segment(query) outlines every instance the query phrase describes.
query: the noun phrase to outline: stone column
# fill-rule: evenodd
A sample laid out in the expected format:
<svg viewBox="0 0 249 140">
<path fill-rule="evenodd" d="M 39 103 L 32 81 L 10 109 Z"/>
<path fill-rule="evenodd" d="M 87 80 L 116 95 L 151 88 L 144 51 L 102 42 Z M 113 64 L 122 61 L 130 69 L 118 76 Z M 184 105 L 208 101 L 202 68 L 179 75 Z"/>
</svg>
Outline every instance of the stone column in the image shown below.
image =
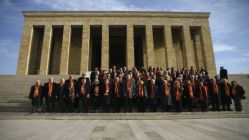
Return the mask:
<svg viewBox="0 0 249 140">
<path fill-rule="evenodd" d="M 203 58 L 201 44 L 200 36 L 200 32 L 199 31 L 195 33 L 194 37 L 194 41 L 196 49 L 196 53 L 197 65 L 196 67 L 199 69 L 203 66 L 204 66 L 203 62 Z"/>
<path fill-rule="evenodd" d="M 51 41 L 52 31 L 52 26 L 49 24 L 45 25 L 45 27 L 43 41 L 41 56 L 40 71 L 40 75 L 47 75 L 48 73 L 49 64 L 50 54 Z"/>
<path fill-rule="evenodd" d="M 147 56 L 147 64 L 148 68 L 150 66 L 154 66 L 155 62 L 154 61 L 155 57 L 154 56 L 154 50 L 153 35 L 153 30 L 152 25 L 146 25 L 146 40 Z"/>
<path fill-rule="evenodd" d="M 187 66 L 188 68 L 192 66 L 195 66 L 194 55 L 194 49 L 192 44 L 191 41 L 190 29 L 189 26 L 185 25 L 183 27 L 183 45 L 184 49 L 183 47 L 184 51 L 183 51 L 186 61 L 185 60 L 186 64 L 186 68 Z"/>
<path fill-rule="evenodd" d="M 102 41 L 101 56 L 101 68 L 104 70 L 108 70 L 109 68 L 109 25 L 102 25 Z"/>
<path fill-rule="evenodd" d="M 133 25 L 127 25 L 127 42 L 126 53 L 126 57 L 127 69 L 132 69 L 132 68 L 134 65 L 135 58 L 134 57 L 134 32 Z"/>
<path fill-rule="evenodd" d="M 165 57 L 167 65 L 166 64 L 167 68 L 176 67 L 176 58 L 175 51 L 173 47 L 172 33 L 171 26 L 166 25 L 165 27 L 164 25 L 164 29 L 165 45 L 166 55 Z"/>
<path fill-rule="evenodd" d="M 90 37 L 90 26 L 88 24 L 84 24 L 83 27 L 82 43 L 81 50 L 81 58 L 80 62 L 81 60 L 80 66 L 81 64 L 80 69 L 80 73 L 83 73 L 88 71 L 89 61 L 89 53 Z"/>
<path fill-rule="evenodd" d="M 20 49 L 19 54 L 17 67 L 16 74 L 19 75 L 26 75 L 28 74 L 29 62 L 30 53 L 32 41 L 33 32 L 33 28 L 32 25 L 26 22 L 25 22 L 23 27 L 22 38 L 20 46 Z"/>
<path fill-rule="evenodd" d="M 61 53 L 60 71 L 60 75 L 67 75 L 68 73 L 69 58 L 70 44 L 71 30 L 71 26 L 69 25 L 64 25 L 63 32 L 62 46 Z"/>
<path fill-rule="evenodd" d="M 212 43 L 211 35 L 209 25 L 207 24 L 208 25 L 201 26 L 201 34 L 202 38 L 201 39 L 203 47 L 204 63 L 205 66 L 209 73 L 209 74 L 214 75 L 216 74 L 216 68 L 214 54 Z"/>
</svg>

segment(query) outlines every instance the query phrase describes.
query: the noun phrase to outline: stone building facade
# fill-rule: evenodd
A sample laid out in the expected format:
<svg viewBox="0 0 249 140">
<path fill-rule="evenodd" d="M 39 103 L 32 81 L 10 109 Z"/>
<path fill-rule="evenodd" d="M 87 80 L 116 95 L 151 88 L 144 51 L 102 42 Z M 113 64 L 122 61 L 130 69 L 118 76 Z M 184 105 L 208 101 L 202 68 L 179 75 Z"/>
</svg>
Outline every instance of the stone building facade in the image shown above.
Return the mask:
<svg viewBox="0 0 249 140">
<path fill-rule="evenodd" d="M 56 75 L 79 74 L 93 69 L 98 66 L 105 70 L 114 65 L 118 67 L 126 66 L 129 70 L 132 66 L 141 67 L 158 66 L 164 69 L 172 67 L 179 68 L 193 66 L 198 69 L 203 66 L 208 70 L 210 74 L 216 74 L 216 68 L 208 18 L 210 13 L 182 12 L 176 12 L 126 11 L 23 11 L 24 22 L 16 75 Z"/>
</svg>

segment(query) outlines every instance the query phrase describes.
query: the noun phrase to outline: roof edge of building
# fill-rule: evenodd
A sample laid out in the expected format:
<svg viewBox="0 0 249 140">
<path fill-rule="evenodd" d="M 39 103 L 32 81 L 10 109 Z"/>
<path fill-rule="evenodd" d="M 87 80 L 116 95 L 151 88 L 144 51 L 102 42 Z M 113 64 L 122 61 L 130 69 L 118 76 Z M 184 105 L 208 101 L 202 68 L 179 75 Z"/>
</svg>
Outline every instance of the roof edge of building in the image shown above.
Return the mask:
<svg viewBox="0 0 249 140">
<path fill-rule="evenodd" d="M 40 17 L 48 17 L 53 16 L 51 17 L 58 16 L 56 17 L 65 16 L 107 16 L 118 16 L 123 17 L 128 16 L 133 17 L 131 16 L 138 17 L 197 17 L 208 18 L 210 14 L 210 12 L 180 12 L 162 11 L 22 11 L 24 17 L 33 17 L 31 16 Z"/>
</svg>

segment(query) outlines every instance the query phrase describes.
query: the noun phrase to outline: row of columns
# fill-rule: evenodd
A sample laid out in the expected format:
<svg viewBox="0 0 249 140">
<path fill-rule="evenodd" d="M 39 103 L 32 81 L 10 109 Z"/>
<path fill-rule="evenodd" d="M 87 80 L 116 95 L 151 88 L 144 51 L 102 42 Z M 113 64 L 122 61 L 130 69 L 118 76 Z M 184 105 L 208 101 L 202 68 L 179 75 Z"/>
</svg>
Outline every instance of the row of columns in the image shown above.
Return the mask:
<svg viewBox="0 0 249 140">
<path fill-rule="evenodd" d="M 25 73 L 27 76 L 28 72 L 29 54 L 31 49 L 32 27 L 31 25 L 25 24 L 24 27 L 24 31 L 20 51 L 18 66 L 17 74 Z M 51 48 L 52 30 L 52 25 L 46 24 L 45 26 L 43 42 L 41 57 L 40 68 L 40 75 L 47 75 L 49 68 L 49 60 Z M 211 38 L 210 33 L 209 26 L 201 26 L 201 34 L 203 49 L 204 60 L 203 61 L 205 66 L 209 69 L 215 69 L 214 59 L 212 60 L 213 53 L 213 49 L 211 45 Z M 60 75 L 64 75 L 68 74 L 70 42 L 71 30 L 71 25 L 64 25 L 61 57 L 60 68 Z M 80 69 L 80 73 L 88 71 L 89 54 L 90 36 L 90 24 L 84 24 L 83 27 L 82 43 L 81 56 Z M 172 39 L 172 31 L 170 25 L 164 25 L 165 49 L 165 56 L 167 67 L 176 67 L 176 55 L 174 51 Z M 191 42 L 190 29 L 188 25 L 183 25 L 183 51 L 186 58 L 186 67 L 194 66 L 195 60 Z M 102 28 L 102 38 L 101 61 L 101 65 L 102 69 L 109 69 L 109 25 L 103 23 Z M 135 62 L 134 51 L 134 30 L 133 25 L 129 24 L 127 26 L 127 45 L 126 56 L 127 68 L 129 69 L 133 67 Z M 153 66 L 155 63 L 153 36 L 153 25 L 146 25 L 145 29 L 147 56 L 147 66 Z"/>
</svg>

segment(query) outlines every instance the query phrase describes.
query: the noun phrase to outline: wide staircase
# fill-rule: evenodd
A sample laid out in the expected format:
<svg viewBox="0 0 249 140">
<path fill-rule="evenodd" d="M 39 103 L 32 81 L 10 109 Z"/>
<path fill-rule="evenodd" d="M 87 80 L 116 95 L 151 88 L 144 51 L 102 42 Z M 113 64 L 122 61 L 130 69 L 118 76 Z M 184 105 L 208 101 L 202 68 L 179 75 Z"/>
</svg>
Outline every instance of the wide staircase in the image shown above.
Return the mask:
<svg viewBox="0 0 249 140">
<path fill-rule="evenodd" d="M 30 87 L 38 78 L 43 83 L 47 81 L 49 76 L 40 76 L 36 75 L 30 76 L 25 76 L 5 75 L 1 75 L 0 78 L 0 112 L 30 112 L 31 110 L 31 103 L 29 99 L 28 98 Z M 249 75 L 229 75 L 229 81 L 234 80 L 238 81 L 238 83 L 244 87 L 246 91 L 246 93 L 247 99 L 242 101 L 243 105 L 243 108 L 244 112 L 248 112 L 249 113 L 249 84 Z M 55 82 L 59 82 L 59 79 L 63 77 L 63 78 L 67 79 L 69 77 L 67 76 L 63 76 L 53 75 Z M 74 78 L 78 78 L 80 76 L 74 76 Z M 234 110 L 234 105 L 232 105 L 232 109 Z"/>
</svg>

